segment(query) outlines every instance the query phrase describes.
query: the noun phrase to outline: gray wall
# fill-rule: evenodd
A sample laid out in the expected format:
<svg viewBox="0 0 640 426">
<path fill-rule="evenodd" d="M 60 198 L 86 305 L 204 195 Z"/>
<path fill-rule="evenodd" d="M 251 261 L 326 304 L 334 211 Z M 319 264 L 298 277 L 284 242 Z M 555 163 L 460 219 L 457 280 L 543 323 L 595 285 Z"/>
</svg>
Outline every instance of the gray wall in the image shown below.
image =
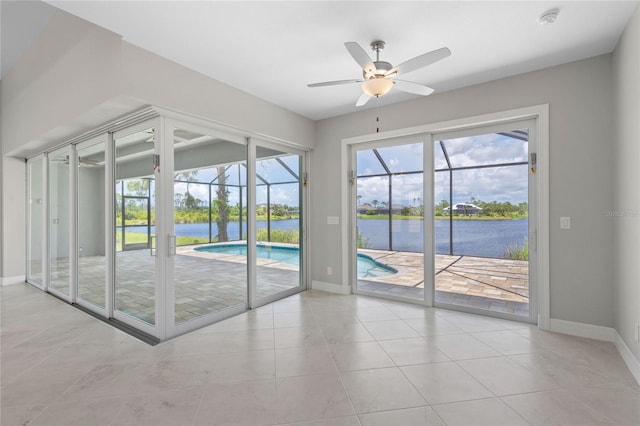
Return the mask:
<svg viewBox="0 0 640 426">
<path fill-rule="evenodd" d="M 613 293 L 612 222 L 602 214 L 613 202 L 612 150 L 613 146 L 612 108 L 613 104 L 611 54 L 431 96 L 423 99 L 388 106 L 380 109 L 381 131 L 397 129 L 540 104 L 550 104 L 550 293 L 552 318 L 611 327 L 613 323 Z M 341 211 L 340 199 L 335 196 L 340 186 L 340 155 L 340 139 L 376 132 L 375 110 L 368 110 L 318 122 L 316 149 L 312 155 L 313 187 L 311 194 L 312 230 L 312 280 L 340 284 L 342 265 L 341 241 L 344 237 L 339 226 L 326 225 L 326 216 L 339 216 Z M 559 231 L 559 216 L 572 216 L 572 230 Z M 333 276 L 326 275 L 327 266 L 333 266 Z"/>
<path fill-rule="evenodd" d="M 615 298 L 615 329 L 640 363 L 640 343 L 635 339 L 636 328 L 640 322 L 640 264 L 638 260 L 640 236 L 640 172 L 638 167 L 640 160 L 640 7 L 629 23 L 613 56 L 614 85 L 615 93 L 614 115 L 617 145 L 613 164 L 615 199 L 611 210 L 619 211 L 621 215 L 610 216 L 609 221 L 614 224 L 615 236 L 614 256 Z"/>
</svg>

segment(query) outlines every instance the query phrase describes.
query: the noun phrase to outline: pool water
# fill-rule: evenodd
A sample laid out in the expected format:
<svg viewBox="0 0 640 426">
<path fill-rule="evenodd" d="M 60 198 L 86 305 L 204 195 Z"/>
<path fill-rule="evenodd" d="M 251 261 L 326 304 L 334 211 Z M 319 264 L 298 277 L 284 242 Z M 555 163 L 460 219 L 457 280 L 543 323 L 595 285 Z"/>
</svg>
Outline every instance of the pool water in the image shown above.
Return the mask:
<svg viewBox="0 0 640 426">
<path fill-rule="evenodd" d="M 273 245 L 257 244 L 256 249 L 256 257 L 263 259 L 268 259 L 276 261 L 288 263 L 294 265 L 299 265 L 300 257 L 299 247 L 292 247 Z M 391 275 L 397 273 L 396 269 L 376 261 L 369 256 L 361 254 L 357 254 L 357 273 L 359 278 L 371 277 L 369 278 Z M 194 249 L 195 251 L 202 252 L 216 253 L 245 256 L 247 255 L 247 248 L 246 244 L 217 244 L 213 245 L 203 246 Z"/>
</svg>

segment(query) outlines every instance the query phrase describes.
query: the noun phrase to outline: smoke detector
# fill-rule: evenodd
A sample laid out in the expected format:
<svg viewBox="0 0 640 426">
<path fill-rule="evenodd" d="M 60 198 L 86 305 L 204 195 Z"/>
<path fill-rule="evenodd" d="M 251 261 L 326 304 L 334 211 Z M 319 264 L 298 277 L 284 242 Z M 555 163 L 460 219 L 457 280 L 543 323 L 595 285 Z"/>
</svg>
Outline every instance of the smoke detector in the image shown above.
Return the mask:
<svg viewBox="0 0 640 426">
<path fill-rule="evenodd" d="M 547 25 L 552 24 L 556 21 L 557 17 L 558 17 L 559 11 L 558 9 L 552 9 L 543 13 L 538 19 L 539 24 L 543 25 Z"/>
</svg>

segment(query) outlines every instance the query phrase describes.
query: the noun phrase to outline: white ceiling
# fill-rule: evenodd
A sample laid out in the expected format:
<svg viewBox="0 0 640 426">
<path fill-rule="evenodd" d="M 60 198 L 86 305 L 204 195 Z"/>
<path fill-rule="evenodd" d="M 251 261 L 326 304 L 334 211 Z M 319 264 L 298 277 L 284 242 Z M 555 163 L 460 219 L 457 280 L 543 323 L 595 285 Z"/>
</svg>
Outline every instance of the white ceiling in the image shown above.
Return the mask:
<svg viewBox="0 0 640 426">
<path fill-rule="evenodd" d="M 424 69 L 403 75 L 404 79 L 426 84 L 440 92 L 611 52 L 639 2 L 635 1 L 420 1 L 405 2 L 385 1 L 292 1 L 288 2 L 200 1 L 52 1 L 47 3 L 120 34 L 127 41 L 235 87 L 312 119 L 320 119 L 356 111 L 355 102 L 360 93 L 359 85 L 309 88 L 305 84 L 319 81 L 361 78 L 361 70 L 345 49 L 344 41 L 356 41 L 367 49 L 370 42 L 379 39 L 387 42 L 380 58 L 396 65 L 422 53 L 445 46 L 452 51 L 451 57 Z M 560 13 L 554 25 L 540 25 L 537 17 L 551 8 L 558 8 Z M 417 96 L 393 91 L 379 100 L 381 105 L 412 99 Z M 375 107 L 375 101 L 366 106 Z"/>
</svg>

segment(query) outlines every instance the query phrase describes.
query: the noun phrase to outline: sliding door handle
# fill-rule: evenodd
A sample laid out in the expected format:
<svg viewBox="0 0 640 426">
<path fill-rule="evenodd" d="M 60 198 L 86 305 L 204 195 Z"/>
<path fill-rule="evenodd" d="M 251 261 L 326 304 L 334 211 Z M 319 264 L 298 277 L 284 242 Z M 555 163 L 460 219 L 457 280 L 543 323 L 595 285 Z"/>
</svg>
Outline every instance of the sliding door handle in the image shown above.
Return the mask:
<svg viewBox="0 0 640 426">
<path fill-rule="evenodd" d="M 154 247 L 156 238 L 155 236 L 151 236 L 150 239 L 150 255 L 152 256 L 156 256 L 155 249 Z"/>
<path fill-rule="evenodd" d="M 171 257 L 176 255 L 176 236 L 174 235 L 168 235 L 168 256 Z"/>
</svg>

